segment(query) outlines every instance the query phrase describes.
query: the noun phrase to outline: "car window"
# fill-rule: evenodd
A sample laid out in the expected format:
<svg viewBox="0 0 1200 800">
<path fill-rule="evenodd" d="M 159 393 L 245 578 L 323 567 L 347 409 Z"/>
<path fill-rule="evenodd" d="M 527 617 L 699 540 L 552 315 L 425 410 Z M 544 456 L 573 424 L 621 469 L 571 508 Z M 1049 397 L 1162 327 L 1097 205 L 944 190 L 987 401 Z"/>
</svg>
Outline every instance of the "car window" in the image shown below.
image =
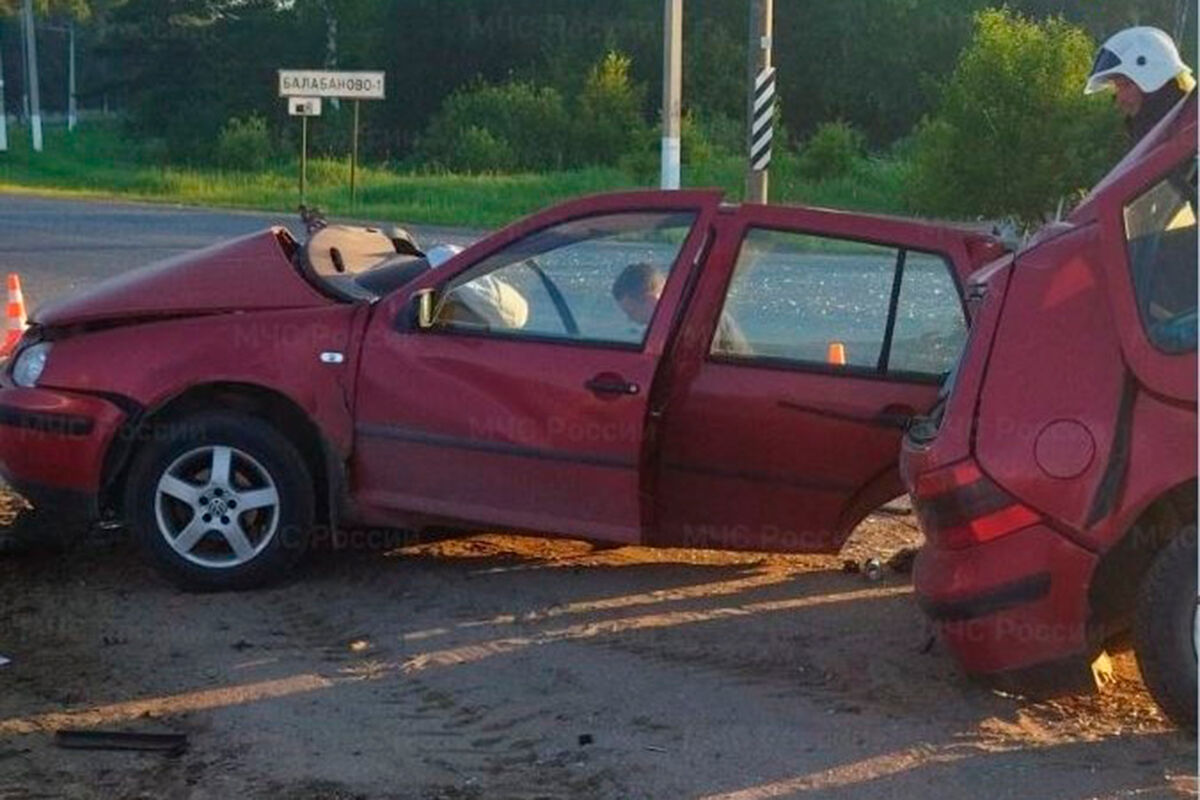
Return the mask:
<svg viewBox="0 0 1200 800">
<path fill-rule="evenodd" d="M 711 348 L 712 356 L 746 362 L 776 362 L 814 367 L 940 378 L 951 370 L 962 349 L 966 328 L 958 292 L 946 261 L 938 256 L 892 247 L 797 233 L 752 228 L 745 237 Z"/>
<path fill-rule="evenodd" d="M 954 368 L 965 345 L 967 330 L 958 288 L 946 262 L 941 257 L 908 250 L 905 259 L 888 366 L 889 371 L 936 375 L 947 374 Z"/>
<path fill-rule="evenodd" d="M 576 220 L 535 233 L 494 254 L 452 281 L 445 291 L 435 321 L 436 328 L 518 338 L 549 339 L 639 346 L 644 340 L 665 284 L 697 216 L 689 212 L 643 212 L 604 215 Z"/>
<path fill-rule="evenodd" d="M 1125 206 L 1124 219 L 1130 267 L 1139 311 L 1148 336 L 1156 347 L 1170 354 L 1197 350 L 1197 200 L 1196 159 L 1192 157 L 1159 182 Z"/>
</svg>

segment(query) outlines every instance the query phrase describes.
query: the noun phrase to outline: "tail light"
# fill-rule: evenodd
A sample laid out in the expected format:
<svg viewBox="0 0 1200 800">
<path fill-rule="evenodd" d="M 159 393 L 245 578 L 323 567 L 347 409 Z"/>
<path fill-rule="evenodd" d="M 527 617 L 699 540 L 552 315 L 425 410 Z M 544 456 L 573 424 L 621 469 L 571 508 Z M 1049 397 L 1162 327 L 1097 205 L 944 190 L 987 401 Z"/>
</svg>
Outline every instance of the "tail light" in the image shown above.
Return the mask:
<svg viewBox="0 0 1200 800">
<path fill-rule="evenodd" d="M 973 461 L 965 461 L 924 474 L 917 480 L 914 495 L 914 504 L 919 516 L 922 528 L 931 542 L 945 549 L 960 549 L 984 543 L 1028 527 L 1040 521 L 1041 517 L 1037 512 L 1018 502 L 983 474 Z"/>
</svg>

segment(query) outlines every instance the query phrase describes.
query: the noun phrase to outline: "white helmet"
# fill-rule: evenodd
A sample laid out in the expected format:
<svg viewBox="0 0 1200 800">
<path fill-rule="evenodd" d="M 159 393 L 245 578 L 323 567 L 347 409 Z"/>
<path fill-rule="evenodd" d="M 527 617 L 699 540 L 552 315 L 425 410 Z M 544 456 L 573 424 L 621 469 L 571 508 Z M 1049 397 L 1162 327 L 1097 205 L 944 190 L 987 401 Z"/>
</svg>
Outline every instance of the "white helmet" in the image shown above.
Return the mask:
<svg viewBox="0 0 1200 800">
<path fill-rule="evenodd" d="M 1133 27 L 1117 33 L 1107 40 L 1098 52 L 1085 88 L 1085 94 L 1092 94 L 1108 89 L 1114 76 L 1123 76 L 1132 81 L 1146 94 L 1156 92 L 1169 82 L 1184 73 L 1190 75 L 1191 71 L 1181 59 L 1176 46 L 1170 36 L 1161 30 L 1151 27 Z"/>
</svg>

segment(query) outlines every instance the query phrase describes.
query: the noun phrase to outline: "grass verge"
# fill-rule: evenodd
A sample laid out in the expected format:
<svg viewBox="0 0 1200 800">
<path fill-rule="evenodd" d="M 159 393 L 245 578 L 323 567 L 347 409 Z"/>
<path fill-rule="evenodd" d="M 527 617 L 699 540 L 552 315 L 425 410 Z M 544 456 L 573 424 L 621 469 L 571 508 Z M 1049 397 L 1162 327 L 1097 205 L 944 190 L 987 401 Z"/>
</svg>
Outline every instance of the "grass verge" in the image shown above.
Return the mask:
<svg viewBox="0 0 1200 800">
<path fill-rule="evenodd" d="M 276 164 L 255 173 L 144 162 L 111 124 L 92 124 L 70 133 L 61 128 L 47 128 L 44 153 L 32 153 L 26 133 L 19 128 L 10 129 L 10 151 L 0 154 L 0 190 L 21 190 L 82 197 L 95 197 L 282 212 L 293 212 L 299 201 L 297 162 Z M 532 174 L 465 175 L 438 173 L 402 172 L 374 165 L 359 166 L 357 207 L 350 209 L 348 160 L 310 159 L 308 202 L 332 214 L 371 219 L 470 227 L 494 227 L 568 198 L 596 192 L 655 187 L 658 177 L 612 167 Z M 805 181 L 799 174 L 794 156 L 782 153 L 772 168 L 772 201 L 887 213 L 903 213 L 903 165 L 882 159 L 862 162 L 850 176 L 823 182 Z M 684 168 L 684 185 L 724 188 L 732 201 L 742 198 L 744 161 L 729 155 Z"/>
</svg>

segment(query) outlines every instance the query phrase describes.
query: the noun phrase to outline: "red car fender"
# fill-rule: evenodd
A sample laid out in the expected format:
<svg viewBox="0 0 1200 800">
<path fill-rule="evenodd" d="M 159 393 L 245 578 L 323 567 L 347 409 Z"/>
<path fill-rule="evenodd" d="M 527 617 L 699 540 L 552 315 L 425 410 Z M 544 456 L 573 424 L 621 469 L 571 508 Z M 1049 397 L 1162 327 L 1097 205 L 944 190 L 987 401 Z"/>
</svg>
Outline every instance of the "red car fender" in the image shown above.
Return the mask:
<svg viewBox="0 0 1200 800">
<path fill-rule="evenodd" d="M 123 397 L 151 413 L 192 389 L 223 384 L 245 385 L 280 394 L 303 412 L 320 431 L 328 446 L 344 458 L 349 456 L 353 440 L 352 403 L 360 337 L 370 310 L 364 303 L 274 312 L 210 315 L 94 331 L 57 341 L 39 385 L 43 387 Z"/>
</svg>

